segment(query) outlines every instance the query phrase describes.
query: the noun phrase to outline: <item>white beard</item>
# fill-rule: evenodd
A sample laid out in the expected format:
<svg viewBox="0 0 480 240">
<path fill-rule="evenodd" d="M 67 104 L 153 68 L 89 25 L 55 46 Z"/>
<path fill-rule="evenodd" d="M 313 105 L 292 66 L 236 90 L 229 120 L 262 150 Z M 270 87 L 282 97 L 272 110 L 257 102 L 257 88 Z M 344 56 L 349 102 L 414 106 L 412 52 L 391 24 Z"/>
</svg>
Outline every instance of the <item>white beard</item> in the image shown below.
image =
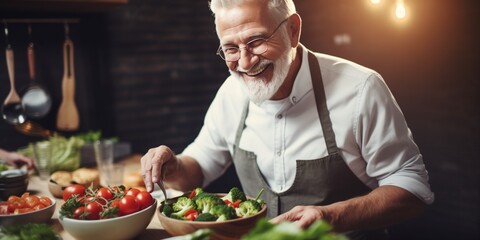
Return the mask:
<svg viewBox="0 0 480 240">
<path fill-rule="evenodd" d="M 238 80 L 241 84 L 243 91 L 247 93 L 251 101 L 258 105 L 259 105 L 265 101 L 271 99 L 273 96 L 283 84 L 285 80 L 289 70 L 289 68 L 293 60 L 291 56 L 293 50 L 289 49 L 284 52 L 276 61 L 261 59 L 259 63 L 257 63 L 255 67 L 248 72 L 254 72 L 258 70 L 263 68 L 269 64 L 273 63 L 274 70 L 271 81 L 267 83 L 266 79 L 259 78 L 254 80 L 247 80 L 243 79 L 241 74 L 236 71 L 247 72 L 245 70 L 238 67 L 235 71 L 229 70 L 233 78 Z"/>
</svg>

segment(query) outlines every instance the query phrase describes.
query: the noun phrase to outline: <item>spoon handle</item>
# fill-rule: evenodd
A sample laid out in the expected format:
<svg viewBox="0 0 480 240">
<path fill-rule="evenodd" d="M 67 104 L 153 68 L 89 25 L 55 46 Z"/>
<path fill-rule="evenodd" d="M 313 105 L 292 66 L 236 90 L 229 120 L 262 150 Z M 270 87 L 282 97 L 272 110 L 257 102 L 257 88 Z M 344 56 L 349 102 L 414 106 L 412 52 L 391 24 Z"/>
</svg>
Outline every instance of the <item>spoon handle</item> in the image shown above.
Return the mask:
<svg viewBox="0 0 480 240">
<path fill-rule="evenodd" d="M 15 78 L 14 69 L 14 54 L 13 50 L 9 45 L 6 50 L 6 56 L 7 66 L 9 77 L 11 87 L 9 96 L 6 101 L 11 102 L 19 102 L 20 100 L 19 96 L 18 95 L 15 90 L 15 81 L 14 76 Z"/>
<path fill-rule="evenodd" d="M 31 80 L 33 81 L 35 78 L 35 60 L 34 47 L 32 42 L 31 44 L 29 44 L 27 52 L 28 52 L 28 57 L 29 75 Z"/>
</svg>

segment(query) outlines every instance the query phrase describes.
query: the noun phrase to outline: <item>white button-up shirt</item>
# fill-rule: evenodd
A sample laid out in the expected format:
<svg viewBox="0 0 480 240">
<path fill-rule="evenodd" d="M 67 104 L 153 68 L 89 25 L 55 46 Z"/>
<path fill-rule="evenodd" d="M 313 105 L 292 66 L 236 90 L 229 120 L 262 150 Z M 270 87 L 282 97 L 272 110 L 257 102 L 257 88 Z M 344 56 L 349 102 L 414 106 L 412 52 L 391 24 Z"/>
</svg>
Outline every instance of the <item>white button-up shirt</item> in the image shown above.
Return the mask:
<svg viewBox="0 0 480 240">
<path fill-rule="evenodd" d="M 380 75 L 372 70 L 346 60 L 323 54 L 316 54 L 319 61 L 329 110 L 337 145 L 344 160 L 355 175 L 364 183 L 372 189 L 382 185 L 394 185 L 409 191 L 427 203 L 432 203 L 434 198 L 428 182 L 428 175 L 418 148 L 413 139 L 400 108 Z M 259 106 L 251 103 L 244 131 L 239 145 L 241 149 L 256 153 L 258 166 L 272 190 L 279 192 L 286 191 L 293 183 L 296 172 L 296 160 L 314 160 L 328 155 L 316 106 L 308 63 L 307 50 L 303 46 L 302 64 L 295 80 L 291 94 L 288 98 L 276 101 L 266 101 Z M 206 115 L 204 125 L 196 139 L 182 153 L 195 158 L 202 168 L 206 185 L 220 176 L 231 163 L 236 133 L 247 96 L 242 90 L 239 81 L 229 77 L 220 88 Z"/>
</svg>

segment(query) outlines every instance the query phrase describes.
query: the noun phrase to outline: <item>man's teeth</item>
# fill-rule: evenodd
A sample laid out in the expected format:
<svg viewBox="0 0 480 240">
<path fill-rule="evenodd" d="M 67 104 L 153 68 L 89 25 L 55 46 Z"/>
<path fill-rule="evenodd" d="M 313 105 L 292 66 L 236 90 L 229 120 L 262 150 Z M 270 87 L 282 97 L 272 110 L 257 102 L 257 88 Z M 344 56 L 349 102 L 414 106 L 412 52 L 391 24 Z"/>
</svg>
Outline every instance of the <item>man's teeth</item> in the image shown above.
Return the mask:
<svg viewBox="0 0 480 240">
<path fill-rule="evenodd" d="M 254 76 L 259 74 L 265 70 L 268 66 L 269 65 L 265 65 L 264 67 L 257 70 L 258 71 L 247 72 L 246 74 L 249 76 Z"/>
</svg>

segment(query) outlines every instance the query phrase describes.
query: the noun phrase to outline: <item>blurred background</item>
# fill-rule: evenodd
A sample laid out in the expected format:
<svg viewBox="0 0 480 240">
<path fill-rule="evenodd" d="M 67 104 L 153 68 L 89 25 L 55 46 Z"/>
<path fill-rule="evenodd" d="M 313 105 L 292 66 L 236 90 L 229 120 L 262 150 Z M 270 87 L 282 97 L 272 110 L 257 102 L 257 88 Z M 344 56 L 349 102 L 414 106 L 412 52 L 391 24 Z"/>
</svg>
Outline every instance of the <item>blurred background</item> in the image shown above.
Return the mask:
<svg viewBox="0 0 480 240">
<path fill-rule="evenodd" d="M 4 29 L 6 21 L 9 31 L 8 40 L 14 51 L 16 90 L 21 94 L 29 84 L 27 56 L 27 47 L 30 40 L 34 41 L 36 53 L 36 80 L 49 91 L 53 102 L 51 111 L 45 117 L 32 120 L 51 130 L 55 130 L 56 115 L 62 98 L 61 87 L 63 72 L 63 43 L 65 39 L 65 22 L 68 23 L 69 35 L 74 44 L 75 77 L 76 81 L 75 98 L 79 110 L 80 128 L 73 132 L 61 132 L 66 135 L 100 129 L 104 136 L 116 137 L 131 144 L 133 152 L 143 154 L 150 148 L 165 144 L 179 153 L 194 139 L 201 127 L 204 115 L 215 93 L 228 74 L 225 63 L 214 54 L 219 44 L 207 0 L 44 0 L 2 0 L 0 4 L 0 18 L 3 22 L 0 47 L 6 48 Z M 342 57 L 376 70 L 383 76 L 403 111 L 413 135 L 423 154 L 436 200 L 422 217 L 393 228 L 394 239 L 479 239 L 480 212 L 479 203 L 479 159 L 478 155 L 480 112 L 478 105 L 480 96 L 480 49 L 479 44 L 480 2 L 473 0 L 380 0 L 296 0 L 297 9 L 303 20 L 302 43 L 312 50 Z M 41 138 L 24 135 L 2 119 L 0 123 L 0 148 L 15 150 Z M 5 54 L 0 54 L 0 98 L 2 103 L 10 90 Z M 233 171 L 229 171 L 222 183 L 237 184 Z M 217 182 L 210 189 L 221 191 L 230 187 Z M 26 19 L 31 21 L 32 35 L 28 35 Z"/>
</svg>

